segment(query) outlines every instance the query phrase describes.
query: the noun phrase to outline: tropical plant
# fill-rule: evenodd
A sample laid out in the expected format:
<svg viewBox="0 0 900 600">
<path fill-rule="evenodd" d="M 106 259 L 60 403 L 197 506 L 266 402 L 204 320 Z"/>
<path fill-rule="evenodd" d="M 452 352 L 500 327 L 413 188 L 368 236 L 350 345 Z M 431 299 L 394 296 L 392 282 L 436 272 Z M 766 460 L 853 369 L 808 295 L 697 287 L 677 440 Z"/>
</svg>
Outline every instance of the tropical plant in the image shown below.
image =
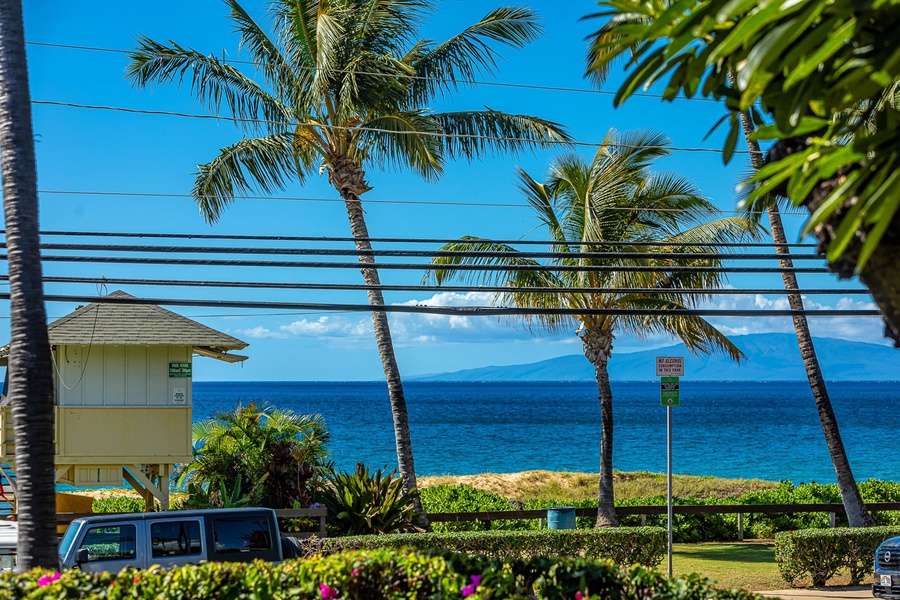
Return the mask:
<svg viewBox="0 0 900 600">
<path fill-rule="evenodd" d="M 25 570 L 37 567 L 57 567 L 54 468 L 55 439 L 51 352 L 46 325 L 39 237 L 35 154 L 21 1 L 13 0 L 0 4 L 0 140 L 3 198 L 5 216 L 11 326 L 11 343 L 8 364 L 9 390 L 14 426 L 18 521 L 18 566 Z"/>
<path fill-rule="evenodd" d="M 419 29 L 436 4 L 435 0 L 275 0 L 269 7 L 274 35 L 269 35 L 236 0 L 225 0 L 242 45 L 254 62 L 261 83 L 225 61 L 173 43 L 166 45 L 141 37 L 126 74 L 137 86 L 190 80 L 195 97 L 216 110 L 227 107 L 247 136 L 199 168 L 192 194 L 206 220 L 214 223 L 236 196 L 256 187 L 267 193 L 284 187 L 294 177 L 302 184 L 309 175 L 324 172 L 345 203 L 371 305 L 375 336 L 388 386 L 400 472 L 408 492 L 417 486 L 406 406 L 386 313 L 378 309 L 385 304 L 364 216 L 362 195 L 372 189 L 365 179 L 368 165 L 410 169 L 428 181 L 440 178 L 446 159 L 475 159 L 489 152 L 513 152 L 570 140 L 559 125 L 531 116 L 509 114 L 494 110 L 435 112 L 429 106 L 476 79 L 494 75 L 499 55 L 494 46 L 522 47 L 541 32 L 534 11 L 519 7 L 501 7 L 488 12 L 484 18 L 442 43 L 418 38 Z M 427 526 L 424 513 L 417 503 L 418 518 Z"/>
<path fill-rule="evenodd" d="M 601 456 L 597 526 L 615 525 L 612 460 L 613 412 L 608 367 L 616 332 L 630 333 L 640 339 L 655 334 L 668 334 L 681 339 L 692 353 L 723 352 L 737 361 L 743 356 L 739 349 L 708 322 L 688 310 L 710 296 L 696 290 L 721 286 L 724 277 L 715 269 L 721 262 L 711 255 L 718 243 L 738 241 L 758 236 L 758 226 L 752 219 L 738 217 L 710 220 L 718 211 L 688 180 L 670 173 L 654 174 L 649 170 L 654 160 L 668 154 L 669 138 L 656 132 L 610 133 L 589 163 L 574 155 L 559 156 L 551 165 L 547 182 L 540 183 L 520 169 L 518 186 L 552 240 L 551 257 L 545 264 L 504 244 L 470 236 L 440 248 L 457 253 L 432 259 L 431 276 L 439 285 L 455 277 L 484 281 L 511 288 L 495 295 L 495 304 L 526 309 L 566 308 L 570 313 L 546 312 L 521 316 L 522 323 L 529 329 L 557 332 L 578 324 L 576 334 L 581 338 L 586 358 L 594 365 L 601 409 Z M 455 265 L 477 265 L 485 269 L 455 270 Z"/>
<path fill-rule="evenodd" d="M 799 348 L 819 416 L 826 442 L 842 493 L 842 497 L 851 526 L 867 526 L 875 524 L 867 511 L 858 490 L 840 434 L 839 427 L 831 404 L 806 317 L 799 313 L 792 318 Z M 609 18 L 593 36 L 588 56 L 588 74 L 600 87 L 607 80 L 611 63 L 625 52 L 635 56 L 641 52 L 643 47 L 636 37 L 629 35 L 630 28 L 649 26 L 648 16 L 644 13 L 627 11 L 624 5 L 610 2 L 608 12 L 602 14 Z M 757 200 L 746 204 L 749 215 L 758 218 L 763 211 L 767 212 L 784 285 L 791 310 L 803 312 L 804 306 L 795 272 L 776 194 L 767 194 Z M 742 132 L 750 152 L 751 164 L 758 174 L 764 167 L 763 152 L 754 137 L 755 128 L 752 111 L 746 109 L 732 115 L 732 124 L 740 124 L 741 130 L 733 128 L 726 153 L 733 151 L 738 131 Z M 725 82 L 735 88 L 736 77 L 734 71 L 725 74 Z M 672 0 L 661 0 L 665 4 L 672 5 Z"/>
<path fill-rule="evenodd" d="M 383 468 L 371 473 L 368 467 L 358 462 L 353 473 L 333 470 L 327 475 L 322 489 L 318 491 L 316 497 L 328 509 L 327 523 L 332 526 L 342 535 L 378 534 L 417 531 L 415 508 L 412 500 L 417 491 L 407 491 L 401 478 L 395 476 L 395 470 L 388 473 Z"/>
<path fill-rule="evenodd" d="M 610 22 L 596 33 L 589 56 L 590 70 L 601 74 L 616 57 L 627 56 L 629 74 L 615 96 L 619 105 L 640 88 L 660 83 L 665 99 L 698 94 L 722 101 L 729 111 L 730 130 L 725 143 L 725 159 L 730 161 L 743 126 L 739 114 L 749 111 L 757 128 L 754 139 L 776 141 L 768 153 L 768 162 L 757 174 L 751 202 L 775 191 L 808 208 L 811 216 L 804 231 L 816 234 L 834 271 L 844 278 L 858 274 L 885 316 L 886 334 L 900 347 L 900 286 L 896 285 L 895 265 L 900 257 L 900 111 L 895 103 L 883 101 L 900 76 L 900 58 L 893 35 L 900 26 L 900 6 L 894 0 L 876 0 L 862 4 L 846 0 L 823 2 L 818 0 L 739 2 L 728 0 L 602 0 L 596 17 L 610 17 Z"/>
<path fill-rule="evenodd" d="M 278 508 L 291 508 L 297 504 L 309 506 L 316 470 L 323 467 L 327 455 L 326 446 L 329 436 L 320 415 L 299 415 L 287 410 L 279 410 L 268 404 L 251 403 L 245 407 L 239 403 L 232 412 L 221 412 L 211 418 L 193 425 L 194 460 L 180 471 L 178 485 L 187 486 L 189 497 L 188 504 L 195 505 L 207 504 L 216 506 L 237 505 L 243 502 Z"/>
</svg>

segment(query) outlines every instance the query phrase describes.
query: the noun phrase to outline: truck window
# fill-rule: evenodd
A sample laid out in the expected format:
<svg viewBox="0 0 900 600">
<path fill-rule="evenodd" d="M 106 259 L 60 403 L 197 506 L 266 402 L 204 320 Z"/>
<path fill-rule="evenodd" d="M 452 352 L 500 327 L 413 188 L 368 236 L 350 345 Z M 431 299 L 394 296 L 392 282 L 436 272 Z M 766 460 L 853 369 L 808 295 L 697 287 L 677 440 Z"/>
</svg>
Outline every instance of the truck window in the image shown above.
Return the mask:
<svg viewBox="0 0 900 600">
<path fill-rule="evenodd" d="M 215 544 L 215 551 L 219 553 L 227 553 L 257 551 L 267 551 L 273 549 L 268 520 L 263 516 L 249 516 L 247 517 L 233 517 L 229 518 L 217 517 L 213 518 L 213 529 Z"/>
<path fill-rule="evenodd" d="M 98 561 L 131 559 L 135 558 L 135 545 L 136 529 L 134 525 L 111 525 L 94 527 L 88 529 L 80 547 L 88 549 L 90 562 Z"/>
<path fill-rule="evenodd" d="M 188 520 L 186 521 L 168 521 L 151 523 L 150 530 L 152 557 L 159 557 L 197 555 L 202 553 L 200 534 L 200 520 Z"/>
</svg>

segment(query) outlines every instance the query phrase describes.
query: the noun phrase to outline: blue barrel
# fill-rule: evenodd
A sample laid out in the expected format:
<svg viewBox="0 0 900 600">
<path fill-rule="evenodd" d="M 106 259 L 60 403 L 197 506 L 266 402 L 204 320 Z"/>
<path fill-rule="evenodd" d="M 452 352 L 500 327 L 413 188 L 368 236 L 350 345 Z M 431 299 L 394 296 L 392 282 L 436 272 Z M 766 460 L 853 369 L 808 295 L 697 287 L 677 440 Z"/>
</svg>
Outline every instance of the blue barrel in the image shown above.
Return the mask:
<svg viewBox="0 0 900 600">
<path fill-rule="evenodd" d="M 576 525 L 576 520 L 575 507 L 550 507 L 547 511 L 548 528 L 552 530 L 575 529 Z"/>
</svg>

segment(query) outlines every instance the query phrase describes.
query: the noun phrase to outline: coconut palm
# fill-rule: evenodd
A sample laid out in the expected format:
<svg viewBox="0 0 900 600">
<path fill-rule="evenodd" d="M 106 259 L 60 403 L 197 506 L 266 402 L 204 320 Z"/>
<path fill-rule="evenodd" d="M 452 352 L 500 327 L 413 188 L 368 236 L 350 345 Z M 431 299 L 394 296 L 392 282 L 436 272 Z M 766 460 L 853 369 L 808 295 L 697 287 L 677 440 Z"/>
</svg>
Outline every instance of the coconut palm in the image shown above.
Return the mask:
<svg viewBox="0 0 900 600">
<path fill-rule="evenodd" d="M 322 467 L 327 456 L 328 433 L 321 415 L 300 415 L 288 410 L 280 410 L 267 403 L 243 406 L 239 403 L 233 411 L 216 413 L 215 417 L 193 424 L 194 460 L 185 467 L 179 476 L 178 485 L 193 484 L 203 489 L 214 499 L 223 489 L 225 494 L 234 494 L 236 490 L 248 492 L 264 505 L 276 508 L 292 508 L 295 502 L 308 505 L 309 495 L 308 484 L 317 467 Z"/>
<path fill-rule="evenodd" d="M 489 152 L 514 151 L 570 140 L 558 125 L 532 116 L 507 114 L 495 110 L 436 112 L 429 107 L 474 79 L 493 75 L 499 56 L 495 46 L 520 47 L 537 37 L 540 29 L 533 10 L 516 7 L 499 7 L 462 32 L 439 44 L 418 37 L 419 28 L 437 3 L 433 0 L 275 0 L 269 7 L 273 35 L 269 35 L 236 0 L 225 0 L 243 48 L 253 60 L 258 76 L 254 79 L 229 63 L 174 43 L 164 44 L 140 37 L 126 74 L 137 85 L 188 80 L 197 99 L 215 109 L 227 106 L 246 136 L 198 168 L 193 195 L 205 219 L 214 223 L 236 196 L 256 188 L 268 193 L 323 170 L 345 203 L 372 307 L 385 305 L 363 213 L 362 194 L 372 189 L 365 179 L 368 166 L 410 169 L 428 181 L 439 179 L 446 159 L 475 159 Z M 400 471 L 408 492 L 417 486 L 404 395 L 385 312 L 372 312 L 376 340 L 388 386 Z M 422 521 L 425 517 L 417 498 L 416 507 Z"/>
<path fill-rule="evenodd" d="M 39 240 L 35 155 L 21 1 L 0 2 L 0 149 L 2 153 L 2 174 L 10 291 L 11 341 L 8 370 L 9 390 L 14 423 L 19 531 L 18 544 L 18 565 L 23 571 L 36 567 L 57 568 L 54 468 L 54 416 L 51 354 L 46 325 Z"/>
<path fill-rule="evenodd" d="M 552 162 L 546 182 L 540 183 L 520 169 L 518 186 L 552 241 L 551 258 L 544 263 L 519 253 L 511 246 L 472 236 L 444 246 L 442 250 L 464 252 L 435 258 L 429 276 L 440 284 L 456 276 L 516 289 L 497 293 L 494 304 L 520 308 L 566 308 L 576 313 L 527 315 L 520 318 L 529 330 L 555 332 L 577 328 L 585 355 L 595 368 L 601 416 L 599 503 L 596 526 L 617 525 L 614 506 L 612 461 L 613 415 L 608 365 L 617 333 L 627 333 L 642 339 L 664 333 L 681 339 L 692 353 L 722 352 L 737 361 L 743 356 L 739 349 L 711 324 L 696 315 L 665 313 L 689 309 L 710 296 L 692 289 L 720 287 L 723 277 L 719 272 L 689 270 L 683 267 L 718 266 L 719 261 L 705 256 L 720 242 L 733 242 L 756 236 L 757 224 L 751 219 L 738 217 L 710 220 L 718 211 L 688 180 L 670 173 L 651 173 L 652 161 L 668 154 L 669 139 L 654 131 L 617 134 L 611 130 L 590 163 L 575 155 L 562 155 Z M 493 270 L 453 270 L 451 265 L 480 265 Z"/>
<path fill-rule="evenodd" d="M 799 347 L 836 475 L 850 526 L 869 526 L 875 524 L 865 507 L 854 478 L 840 435 L 838 424 L 831 405 L 824 378 L 816 355 L 806 316 L 799 315 L 792 317 Z M 638 51 L 638 42 L 624 33 L 629 22 L 641 17 L 629 11 L 624 6 L 603 2 L 608 11 L 595 16 L 610 17 L 589 39 L 590 46 L 587 57 L 587 74 L 599 87 L 607 80 L 611 63 L 620 55 L 614 49 L 622 49 L 631 54 Z M 795 311 L 802 311 L 804 307 L 793 265 L 778 204 L 773 195 L 764 206 L 757 205 L 750 208 L 757 218 L 763 210 L 767 211 L 769 223 L 790 308 Z M 763 155 L 758 144 L 751 138 L 754 128 L 753 121 L 748 113 L 744 112 L 740 116 L 744 137 L 750 151 L 753 168 L 758 171 L 764 164 Z M 661 11 L 671 4 L 668 0 L 657 0 L 654 6 Z M 728 73 L 729 80 L 733 83 L 733 73 Z"/>
</svg>

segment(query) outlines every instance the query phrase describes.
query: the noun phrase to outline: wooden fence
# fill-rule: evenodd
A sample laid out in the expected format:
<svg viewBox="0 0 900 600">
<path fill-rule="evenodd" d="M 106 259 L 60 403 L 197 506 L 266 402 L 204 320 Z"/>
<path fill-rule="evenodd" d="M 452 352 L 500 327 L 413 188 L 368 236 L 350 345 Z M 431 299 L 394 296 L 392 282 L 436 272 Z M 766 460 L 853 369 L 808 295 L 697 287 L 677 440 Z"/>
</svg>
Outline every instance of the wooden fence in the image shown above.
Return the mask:
<svg viewBox="0 0 900 600">
<path fill-rule="evenodd" d="M 843 505 L 838 503 L 821 503 L 813 504 L 705 505 L 673 505 L 673 513 L 677 515 L 717 514 L 737 514 L 737 540 L 744 540 L 744 529 L 743 518 L 745 514 L 810 513 L 829 513 L 831 527 L 835 527 L 835 516 L 845 512 Z M 540 510 L 491 511 L 481 512 L 451 513 L 439 513 L 427 514 L 430 522 L 452 522 L 524 519 L 539 519 L 543 521 L 547 515 L 546 509 Z M 643 526 L 648 515 L 667 515 L 667 505 L 660 506 L 624 506 L 616 507 L 617 518 L 628 515 L 641 515 Z M 900 501 L 887 503 L 869 503 L 865 506 L 870 512 L 891 511 L 900 511 Z M 596 516 L 597 508 L 576 508 L 575 513 L 577 517 L 587 517 Z"/>
</svg>

